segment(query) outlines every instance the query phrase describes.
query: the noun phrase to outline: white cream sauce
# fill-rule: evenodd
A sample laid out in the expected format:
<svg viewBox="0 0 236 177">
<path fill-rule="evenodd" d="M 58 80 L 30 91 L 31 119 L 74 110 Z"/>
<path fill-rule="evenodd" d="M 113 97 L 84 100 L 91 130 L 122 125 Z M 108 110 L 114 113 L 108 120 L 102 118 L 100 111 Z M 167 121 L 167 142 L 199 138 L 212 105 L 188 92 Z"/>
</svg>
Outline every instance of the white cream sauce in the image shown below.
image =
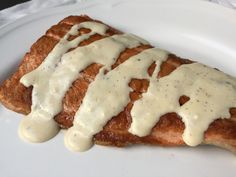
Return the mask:
<svg viewBox="0 0 236 177">
<path fill-rule="evenodd" d="M 77 47 L 79 44 L 81 42 L 93 35 L 97 33 L 103 35 L 104 35 L 108 27 L 100 23 L 94 22 L 83 22 L 78 25 L 74 25 L 70 30 L 58 43 L 48 55 L 44 60 L 39 67 L 23 76 L 20 81 L 23 84 L 27 87 L 33 86 L 32 96 L 32 100 L 31 113 L 24 118 L 21 122 L 19 128 L 19 133 L 21 138 L 27 141 L 32 142 L 41 142 L 46 141 L 51 138 L 55 136 L 58 132 L 59 128 L 57 124 L 53 119 L 56 114 L 60 112 L 61 108 L 61 102 L 60 98 L 63 98 L 64 94 L 59 98 L 56 98 L 58 95 L 57 92 L 51 93 L 53 92 L 50 88 L 50 79 L 55 71 L 56 67 L 60 62 L 63 56 L 69 49 Z M 82 28 L 87 28 L 91 30 L 88 34 L 83 34 L 71 41 L 67 41 L 70 35 L 78 35 L 78 30 Z M 57 99 L 53 100 L 48 99 L 49 94 L 51 99 L 52 96 Z"/>
<path fill-rule="evenodd" d="M 141 44 L 148 44 L 142 39 L 130 34 L 116 35 L 96 41 L 86 46 L 81 47 L 77 47 L 80 42 L 97 33 L 104 36 L 108 27 L 102 24 L 94 22 L 85 22 L 78 25 L 73 26 L 69 32 L 65 35 L 49 54 L 38 68 L 22 77 L 21 81 L 25 86 L 29 86 L 33 85 L 31 113 L 23 119 L 20 124 L 19 131 L 20 136 L 24 139 L 31 142 L 42 142 L 51 138 L 56 135 L 59 129 L 53 118 L 57 114 L 61 111 L 63 98 L 73 82 L 79 77 L 81 71 L 93 63 L 98 63 L 103 65 L 95 79 L 89 86 L 83 101 L 74 118 L 74 125 L 66 132 L 65 139 L 65 145 L 70 149 L 74 151 L 83 151 L 89 149 L 93 143 L 93 136 L 102 130 L 104 125 L 114 116 L 120 113 L 128 103 L 130 101 L 129 94 L 132 90 L 128 85 L 132 78 L 147 79 L 150 81 L 148 91 L 142 95 L 142 98 L 136 101 L 131 111 L 132 119 L 132 123 L 129 131 L 134 134 L 140 136 L 145 136 L 149 134 L 161 116 L 169 112 L 175 112 L 180 115 L 186 127 L 183 136 L 184 141 L 189 145 L 194 146 L 200 144 L 203 138 L 204 132 L 213 121 L 217 118 L 230 118 L 229 108 L 236 107 L 236 79 L 221 72 L 198 63 L 183 65 L 174 70 L 170 75 L 157 79 L 157 75 L 159 71 L 161 63 L 166 60 L 168 53 L 159 49 L 148 49 L 130 58 L 111 71 L 111 67 L 116 61 L 120 54 L 127 48 L 137 47 Z M 67 41 L 70 35 L 77 35 L 80 28 L 86 28 L 91 29 L 91 31 L 76 38 L 71 41 Z M 152 77 L 147 74 L 148 67 L 155 61 L 156 67 Z M 180 107 L 179 103 L 179 98 L 183 95 L 190 97 L 190 100 Z M 77 48 L 69 52 L 66 52 L 72 48 Z M 109 71 L 105 74 L 104 75 L 104 71 Z"/>
<path fill-rule="evenodd" d="M 59 130 L 57 124 L 53 121 L 54 116 L 60 112 L 62 108 L 62 101 L 65 94 L 73 82 L 78 78 L 81 71 L 93 63 L 99 63 L 105 66 L 102 68 L 109 70 L 112 64 L 114 64 L 121 52 L 128 48 L 132 48 L 140 45 L 141 44 L 147 44 L 147 42 L 142 39 L 130 34 L 116 35 L 99 40 L 83 47 L 77 47 L 79 43 L 84 40 L 89 38 L 92 35 L 96 33 L 103 35 L 105 35 L 108 26 L 94 22 L 85 22 L 78 25 L 73 26 L 71 30 L 64 36 L 49 54 L 38 68 L 23 76 L 20 81 L 26 86 L 33 85 L 31 113 L 28 115 L 21 121 L 19 131 L 21 137 L 31 142 L 43 142 L 55 136 Z M 71 41 L 67 41 L 69 36 L 78 34 L 78 29 L 85 28 L 91 29 L 91 32 L 80 36 Z M 70 48 L 77 48 L 69 52 L 67 52 Z"/>
<path fill-rule="evenodd" d="M 132 123 L 129 132 L 139 136 L 144 136 L 148 135 L 161 116 L 167 113 L 174 112 L 181 116 L 186 128 L 183 135 L 183 139 L 185 143 L 191 146 L 195 146 L 201 143 L 205 132 L 211 122 L 218 118 L 230 118 L 229 108 L 236 107 L 236 80 L 234 78 L 214 69 L 198 63 L 194 63 L 192 64 L 182 65 L 175 70 L 169 75 L 152 81 L 151 80 L 148 90 L 141 99 L 135 102 L 131 111 L 132 119 Z M 179 103 L 179 98 L 183 95 L 190 97 L 190 100 L 180 107 Z"/>
<path fill-rule="evenodd" d="M 141 53 L 130 58 L 120 65 L 106 74 L 104 74 L 104 70 L 101 69 L 95 80 L 90 84 L 85 97 L 84 96 L 83 102 L 76 114 L 74 119 L 74 123 L 73 127 L 68 130 L 65 136 L 65 143 L 68 148 L 74 151 L 83 151 L 88 149 L 93 144 L 92 139 L 94 135 L 102 130 L 104 125 L 114 116 L 119 114 L 125 107 L 130 101 L 129 94 L 132 90 L 129 86 L 129 82 L 130 82 L 132 78 L 143 79 L 149 79 L 149 76 L 147 72 L 149 66 L 154 62 L 155 62 L 158 67 L 167 57 L 167 53 L 159 49 L 154 48 L 152 49 L 148 49 Z"/>
</svg>

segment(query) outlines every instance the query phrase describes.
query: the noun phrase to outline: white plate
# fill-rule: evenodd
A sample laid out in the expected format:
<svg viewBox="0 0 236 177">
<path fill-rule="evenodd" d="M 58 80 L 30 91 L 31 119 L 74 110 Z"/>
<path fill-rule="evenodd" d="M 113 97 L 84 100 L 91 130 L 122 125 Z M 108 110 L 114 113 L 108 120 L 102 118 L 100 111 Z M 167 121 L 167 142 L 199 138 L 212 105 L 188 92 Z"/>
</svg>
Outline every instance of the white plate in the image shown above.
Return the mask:
<svg viewBox="0 0 236 177">
<path fill-rule="evenodd" d="M 71 6 L 56 8 L 42 12 L 20 20 L 1 29 L 0 32 L 0 79 L 1 81 L 12 73 L 24 54 L 28 50 L 32 43 L 46 31 L 49 27 L 68 15 L 75 14 L 87 14 L 94 18 L 101 20 L 126 32 L 131 32 L 141 36 L 147 39 L 157 46 L 162 47 L 184 57 L 188 57 L 220 69 L 236 76 L 235 66 L 236 62 L 236 12 L 217 5 L 206 2 L 198 1 L 182 1 L 153 0 L 139 1 L 135 0 L 123 1 L 115 0 L 107 2 L 106 1 L 94 1 L 86 2 Z M 202 146 L 195 148 L 184 147 L 180 148 L 166 148 L 160 147 L 138 146 L 123 149 L 107 147 L 97 146 L 84 153 L 73 153 L 69 151 L 64 147 L 62 133 L 55 138 L 43 144 L 28 144 L 23 142 L 18 138 L 17 131 L 19 122 L 22 115 L 7 110 L 0 105 L 0 177 L 39 177 L 46 176 L 55 177 L 68 176 L 72 177 L 79 176 L 105 176 L 120 177 L 159 176 L 163 177 L 168 176 L 190 177 L 209 176 L 219 177 L 226 176 L 231 177 L 235 176 L 236 166 L 236 156 L 229 152 L 218 148 L 207 146 Z"/>
</svg>

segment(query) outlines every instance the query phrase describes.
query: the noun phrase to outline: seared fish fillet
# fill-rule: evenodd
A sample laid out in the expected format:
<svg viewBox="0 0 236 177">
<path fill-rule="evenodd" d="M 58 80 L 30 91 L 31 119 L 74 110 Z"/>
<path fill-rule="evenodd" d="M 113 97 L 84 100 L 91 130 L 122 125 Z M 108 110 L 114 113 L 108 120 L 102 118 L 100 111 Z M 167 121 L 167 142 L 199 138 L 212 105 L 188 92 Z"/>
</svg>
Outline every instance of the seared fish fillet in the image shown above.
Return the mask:
<svg viewBox="0 0 236 177">
<path fill-rule="evenodd" d="M 94 136 L 94 140 L 96 144 L 121 147 L 132 144 L 146 144 L 166 146 L 172 146 L 185 145 L 182 136 L 185 126 L 181 119 L 176 113 L 172 112 L 163 115 L 153 129 L 150 135 L 143 137 L 135 136 L 128 132 L 132 120 L 131 118 L 130 111 L 135 101 L 141 97 L 142 93 L 146 92 L 149 84 L 148 80 L 134 78 L 128 85 L 134 90 L 130 94 L 130 101 L 123 111 L 109 121 L 102 131 Z M 30 113 L 32 87 L 27 88 L 20 83 L 19 81 L 22 76 L 37 68 L 62 37 L 66 34 L 73 25 L 87 21 L 96 21 L 87 16 L 69 16 L 50 28 L 46 33 L 33 44 L 29 52 L 25 54 L 24 58 L 16 72 L 0 86 L 0 100 L 3 105 L 9 109 L 19 113 L 26 114 Z M 75 113 L 80 106 L 90 83 L 93 81 L 101 66 L 101 65 L 94 63 L 82 71 L 81 77 L 76 80 L 67 92 L 63 100 L 63 109 L 59 114 L 55 116 L 55 121 L 63 128 L 68 128 L 72 126 Z M 230 111 L 231 115 L 231 119 L 218 119 L 211 123 L 204 136 L 204 143 L 219 146 L 230 150 L 236 153 L 236 108 L 231 108 Z M 182 64 L 188 64 L 193 62 L 189 60 L 180 58 L 174 55 L 170 54 L 165 62 L 162 63 L 158 77 L 162 77 L 169 74 Z M 146 49 L 153 48 L 149 45 L 143 45 L 130 49 L 126 49 L 119 57 L 115 64 L 111 67 L 114 68 L 124 61 Z M 94 34 L 88 39 L 79 44 L 79 46 L 84 46 L 105 37 L 98 34 Z M 107 36 L 111 36 L 115 34 L 121 34 L 123 33 L 111 27 L 107 31 Z M 179 100 L 180 106 L 190 99 L 184 95 Z M 154 63 L 148 68 L 148 72 L 150 75 L 154 71 L 155 65 Z M 88 33 L 89 29 L 81 28 L 78 34 Z"/>
</svg>

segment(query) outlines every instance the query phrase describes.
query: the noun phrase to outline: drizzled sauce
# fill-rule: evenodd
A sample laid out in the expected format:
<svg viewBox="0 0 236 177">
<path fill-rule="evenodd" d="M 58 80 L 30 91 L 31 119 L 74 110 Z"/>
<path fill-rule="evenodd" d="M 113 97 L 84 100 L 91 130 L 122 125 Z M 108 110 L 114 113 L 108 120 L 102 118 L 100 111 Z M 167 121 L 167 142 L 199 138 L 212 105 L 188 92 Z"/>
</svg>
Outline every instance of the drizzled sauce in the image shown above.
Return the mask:
<svg viewBox="0 0 236 177">
<path fill-rule="evenodd" d="M 104 69 L 101 69 L 95 80 L 91 83 L 83 100 L 83 102 L 79 109 L 76 113 L 73 127 L 68 130 L 65 137 L 65 142 L 67 147 L 73 150 L 81 151 L 85 150 L 92 145 L 92 139 L 94 135 L 102 130 L 104 125 L 114 116 L 118 114 L 123 110 L 130 100 L 129 94 L 132 90 L 128 85 L 132 78 L 145 79 L 149 78 L 147 71 L 149 66 L 154 62 L 159 66 L 161 62 L 167 58 L 167 53 L 164 51 L 155 48 L 153 49 L 148 49 L 141 53 L 130 58 L 111 71 L 104 75 Z M 155 70 L 159 70 L 158 66 Z M 79 141 L 82 139 L 84 141 Z"/>
<path fill-rule="evenodd" d="M 92 35 L 97 33 L 103 35 L 104 35 L 108 27 L 100 23 L 92 22 L 85 22 L 78 25 L 74 25 L 70 30 L 58 43 L 48 55 L 38 68 L 29 73 L 28 73 L 21 78 L 20 82 L 26 86 L 26 87 L 33 86 L 32 96 L 32 100 L 31 113 L 24 118 L 21 122 L 19 128 L 19 133 L 21 138 L 27 141 L 34 142 L 41 142 L 46 141 L 53 137 L 58 133 L 59 129 L 58 124 L 52 119 L 58 113 L 59 113 L 62 107 L 62 99 L 66 91 L 70 86 L 70 84 L 65 85 L 61 82 L 58 82 L 56 85 L 50 80 L 57 68 L 58 63 L 62 62 L 64 54 L 70 49 L 74 48 L 79 45 L 79 43 L 88 38 Z M 67 41 L 70 35 L 77 35 L 80 28 L 86 28 L 91 29 L 91 32 L 82 35 L 71 41 Z M 50 86 L 60 88 L 64 86 L 67 88 L 61 89 L 51 89 Z"/>
<path fill-rule="evenodd" d="M 229 108 L 236 107 L 236 79 L 221 72 L 198 63 L 182 65 L 167 76 L 158 79 L 157 76 L 161 64 L 168 56 L 167 52 L 156 48 L 148 49 L 130 58 L 111 71 L 111 67 L 116 61 L 120 54 L 127 48 L 132 48 L 144 44 L 148 44 L 145 40 L 130 34 L 114 35 L 94 42 L 86 46 L 78 47 L 79 43 L 95 34 L 106 35 L 107 26 L 103 24 L 95 22 L 84 22 L 78 25 L 74 25 L 71 29 L 59 42 L 49 54 L 38 68 L 20 78 L 22 82 L 26 87 L 33 85 L 31 113 L 22 120 L 19 127 L 19 134 L 22 139 L 32 142 L 43 142 L 55 136 L 59 130 L 58 126 L 54 120 L 54 116 L 60 112 L 62 108 L 62 100 L 73 82 L 79 77 L 81 71 L 93 63 L 98 63 L 103 65 L 95 79 L 89 86 L 83 101 L 75 115 L 73 125 L 65 134 L 65 145 L 70 149 L 74 151 L 84 151 L 90 148 L 93 144 L 93 136 L 102 130 L 104 125 L 114 116 L 120 113 L 130 101 L 129 94 L 132 90 L 128 85 L 132 78 L 143 79 L 149 79 L 149 87 L 146 93 L 143 94 L 141 99 L 136 101 L 131 111 L 132 121 L 129 132 L 139 136 L 147 136 L 163 114 L 171 112 L 175 112 L 180 115 L 186 127 L 183 136 L 185 143 L 192 146 L 202 143 L 204 131 L 208 128 L 209 124 L 219 117 L 226 118 L 230 118 Z M 70 35 L 77 35 L 80 28 L 87 28 L 91 30 L 89 33 L 81 35 L 70 41 L 68 39 Z M 180 107 L 179 103 L 179 98 L 183 95 L 189 96 L 190 100 Z M 156 67 L 151 77 L 147 74 L 148 67 L 155 61 Z M 68 53 L 67 51 L 73 48 L 76 48 Z M 105 74 L 104 75 L 104 71 L 109 71 Z"/>
<path fill-rule="evenodd" d="M 153 127 L 158 121 L 161 116 L 170 112 L 176 112 L 182 119 L 186 127 L 183 134 L 183 139 L 185 143 L 191 146 L 195 146 L 201 143 L 203 138 L 204 133 L 207 129 L 210 123 L 219 117 L 226 118 L 230 118 L 229 108 L 236 106 L 236 80 L 233 78 L 221 72 L 198 63 L 194 63 L 192 64 L 182 65 L 167 76 L 157 79 L 151 80 L 147 91 L 140 100 L 136 101 L 131 111 L 132 119 L 132 123 L 129 132 L 139 136 L 144 136 L 148 135 Z M 179 103 L 179 98 L 183 95 L 189 96 L 190 100 L 180 107 Z"/>
<path fill-rule="evenodd" d="M 39 67 L 21 78 L 20 82 L 26 86 L 33 85 L 31 113 L 24 118 L 20 124 L 19 132 L 20 136 L 27 141 L 34 142 L 43 142 L 55 136 L 59 130 L 57 123 L 53 120 L 54 116 L 60 112 L 62 108 L 62 101 L 65 94 L 73 82 L 79 77 L 79 73 L 88 66 L 94 63 L 99 63 L 104 65 L 103 69 L 111 70 L 109 69 L 115 62 L 121 52 L 128 48 L 132 48 L 140 45 L 141 44 L 147 44 L 146 41 L 136 36 L 129 34 L 116 35 L 99 40 L 83 47 L 77 47 L 80 42 L 88 38 L 95 33 L 105 35 L 106 31 L 109 28 L 103 24 L 95 22 L 84 22 L 80 24 L 73 26 L 69 32 L 59 42 L 49 54 Z M 71 41 L 68 41 L 69 36 L 78 34 L 78 28 L 87 28 L 91 30 L 91 32 L 80 36 Z M 67 52 L 70 48 L 77 48 L 69 52 Z"/>
</svg>

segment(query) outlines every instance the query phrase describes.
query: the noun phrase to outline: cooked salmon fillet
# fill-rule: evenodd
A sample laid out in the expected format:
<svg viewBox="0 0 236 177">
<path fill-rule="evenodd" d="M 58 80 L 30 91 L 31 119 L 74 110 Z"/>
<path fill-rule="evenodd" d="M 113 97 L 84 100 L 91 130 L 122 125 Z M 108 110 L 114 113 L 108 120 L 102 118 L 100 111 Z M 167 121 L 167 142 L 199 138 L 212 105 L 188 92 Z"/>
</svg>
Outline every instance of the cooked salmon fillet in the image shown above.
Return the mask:
<svg viewBox="0 0 236 177">
<path fill-rule="evenodd" d="M 185 145 L 182 136 L 185 126 L 181 119 L 176 113 L 172 112 L 163 115 L 153 129 L 150 135 L 143 137 L 135 136 L 128 132 L 132 119 L 130 113 L 133 103 L 142 96 L 142 93 L 146 92 L 149 84 L 148 80 L 133 78 L 129 85 L 134 90 L 130 94 L 130 101 L 123 111 L 109 121 L 102 131 L 94 136 L 94 140 L 96 144 L 121 147 L 132 144 L 146 144 L 166 146 L 174 146 Z M 25 55 L 16 72 L 8 79 L 1 84 L 0 89 L 0 100 L 3 105 L 9 109 L 19 113 L 26 114 L 30 113 L 32 87 L 27 88 L 20 83 L 20 78 L 27 73 L 37 68 L 63 36 L 67 33 L 72 26 L 87 21 L 94 21 L 102 23 L 89 17 L 84 15 L 85 16 L 70 16 L 53 26 L 41 37 L 33 44 L 29 52 L 25 54 Z M 67 92 L 63 100 L 63 108 L 61 112 L 55 116 L 55 121 L 63 128 L 68 128 L 72 126 L 73 122 L 73 117 L 80 106 L 90 83 L 92 82 L 102 65 L 94 63 L 82 71 L 80 76 L 73 84 Z M 236 153 L 236 108 L 231 108 L 230 111 L 231 115 L 231 119 L 218 119 L 211 123 L 205 134 L 203 143 L 219 146 L 230 150 Z M 194 62 L 189 60 L 180 58 L 172 54 L 170 54 L 165 62 L 162 63 L 160 71 L 157 77 L 162 77 L 169 74 L 182 64 L 188 64 Z M 127 49 L 121 54 L 112 68 L 116 67 L 121 63 L 133 56 L 147 49 L 152 48 L 150 45 L 141 45 L 138 47 Z M 111 27 L 110 26 L 105 37 L 98 34 L 93 35 L 88 39 L 79 44 L 79 46 L 84 46 L 103 38 L 109 36 L 123 33 Z M 179 100 L 180 106 L 189 100 L 188 96 L 182 95 Z M 148 68 L 148 72 L 151 76 L 155 67 L 154 63 Z M 79 34 L 88 33 L 90 30 L 82 28 L 79 32 Z"/>
</svg>

